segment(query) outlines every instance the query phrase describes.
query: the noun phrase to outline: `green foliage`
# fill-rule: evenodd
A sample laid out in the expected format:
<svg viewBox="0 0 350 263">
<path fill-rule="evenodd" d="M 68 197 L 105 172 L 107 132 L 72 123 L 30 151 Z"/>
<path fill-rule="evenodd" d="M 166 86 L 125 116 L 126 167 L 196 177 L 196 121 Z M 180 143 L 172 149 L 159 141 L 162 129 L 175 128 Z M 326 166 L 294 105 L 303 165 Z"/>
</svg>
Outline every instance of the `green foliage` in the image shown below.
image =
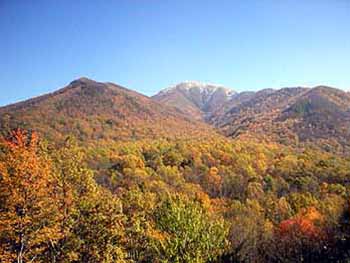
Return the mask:
<svg viewBox="0 0 350 263">
<path fill-rule="evenodd" d="M 154 245 L 156 254 L 153 262 L 195 263 L 211 261 L 218 257 L 225 247 L 225 242 L 227 231 L 223 220 L 219 218 L 211 218 L 209 214 L 197 203 L 177 195 L 178 196 L 171 196 L 162 203 L 158 209 L 156 215 L 156 227 L 159 231 L 159 235 L 154 240 Z"/>
</svg>

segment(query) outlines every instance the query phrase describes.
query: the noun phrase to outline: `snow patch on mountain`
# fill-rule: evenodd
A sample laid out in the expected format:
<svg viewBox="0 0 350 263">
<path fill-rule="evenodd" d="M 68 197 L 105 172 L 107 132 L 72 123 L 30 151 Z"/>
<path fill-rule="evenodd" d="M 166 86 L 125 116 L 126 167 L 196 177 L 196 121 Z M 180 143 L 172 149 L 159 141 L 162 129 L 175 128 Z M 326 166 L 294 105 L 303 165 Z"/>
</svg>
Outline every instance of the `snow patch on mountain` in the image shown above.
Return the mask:
<svg viewBox="0 0 350 263">
<path fill-rule="evenodd" d="M 233 96 L 236 92 L 233 90 L 224 86 L 210 83 L 206 83 L 197 81 L 185 81 L 169 87 L 160 91 L 159 94 L 168 94 L 166 93 L 172 92 L 176 90 L 197 90 L 202 94 L 206 96 L 210 96 L 218 90 L 221 89 L 225 92 L 228 97 L 229 97 Z"/>
</svg>

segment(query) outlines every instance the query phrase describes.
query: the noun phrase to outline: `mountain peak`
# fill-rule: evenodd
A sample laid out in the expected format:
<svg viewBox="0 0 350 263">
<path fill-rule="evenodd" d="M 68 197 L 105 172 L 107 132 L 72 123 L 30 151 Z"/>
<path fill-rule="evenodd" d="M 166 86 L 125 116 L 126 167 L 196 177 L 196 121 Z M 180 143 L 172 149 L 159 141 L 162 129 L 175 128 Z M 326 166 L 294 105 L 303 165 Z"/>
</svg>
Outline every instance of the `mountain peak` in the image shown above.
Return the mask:
<svg viewBox="0 0 350 263">
<path fill-rule="evenodd" d="M 213 93 L 219 89 L 225 92 L 229 96 L 234 94 L 235 92 L 230 88 L 225 87 L 221 85 L 211 83 L 207 83 L 198 81 L 191 80 L 189 81 L 184 81 L 169 87 L 160 91 L 159 94 L 162 94 L 174 91 L 175 90 L 191 90 L 195 91 L 196 90 L 200 92 L 201 93 L 209 94 Z"/>
<path fill-rule="evenodd" d="M 90 79 L 86 77 L 81 77 L 79 78 L 74 80 L 70 82 L 70 85 L 83 84 L 94 84 L 98 83 L 98 82 L 92 79 Z"/>
<path fill-rule="evenodd" d="M 236 94 L 232 89 L 224 87 L 225 86 L 215 84 L 199 82 L 200 81 L 184 81 L 168 88 L 162 90 L 152 98 L 158 101 L 177 108 L 196 119 L 204 119 L 211 115 L 211 113 L 219 108 Z"/>
</svg>

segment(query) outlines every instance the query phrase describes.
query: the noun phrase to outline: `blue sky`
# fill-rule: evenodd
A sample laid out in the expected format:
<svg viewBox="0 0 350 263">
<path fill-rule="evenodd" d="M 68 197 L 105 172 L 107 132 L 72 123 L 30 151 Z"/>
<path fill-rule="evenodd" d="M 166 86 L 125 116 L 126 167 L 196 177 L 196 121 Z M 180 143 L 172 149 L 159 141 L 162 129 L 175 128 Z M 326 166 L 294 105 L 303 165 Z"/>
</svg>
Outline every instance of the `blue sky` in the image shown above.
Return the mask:
<svg viewBox="0 0 350 263">
<path fill-rule="evenodd" d="M 242 0 L 212 1 L 200 0 L 118 0 L 110 1 L 26 0 L 0 0 L 0 75 L 1 87 L 0 106 L 58 89 L 78 77 L 85 76 L 101 81 L 110 81 L 134 89 L 147 95 L 152 95 L 161 89 L 184 80 L 196 80 L 226 85 L 238 91 L 291 86 L 311 86 L 323 84 L 349 90 L 350 86 L 350 0 Z"/>
</svg>

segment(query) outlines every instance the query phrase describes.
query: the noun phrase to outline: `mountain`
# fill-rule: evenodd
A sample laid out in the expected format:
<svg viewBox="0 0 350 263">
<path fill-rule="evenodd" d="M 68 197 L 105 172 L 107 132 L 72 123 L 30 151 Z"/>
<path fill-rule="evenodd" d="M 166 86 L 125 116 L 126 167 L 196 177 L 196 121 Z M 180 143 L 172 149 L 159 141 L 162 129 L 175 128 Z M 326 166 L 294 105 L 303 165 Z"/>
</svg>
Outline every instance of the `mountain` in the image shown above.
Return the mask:
<svg viewBox="0 0 350 263">
<path fill-rule="evenodd" d="M 314 144 L 320 144 L 333 147 L 341 146 L 350 147 L 350 95 L 344 91 L 329 87 L 322 86 L 311 88 L 285 88 L 278 90 L 264 90 L 254 93 L 246 95 L 241 99 L 238 93 L 236 100 L 233 99 L 227 103 L 230 107 L 226 106 L 226 111 L 212 115 L 208 122 L 220 129 L 227 136 L 233 137 L 250 136 L 257 136 L 274 140 L 285 144 L 304 142 L 310 142 Z"/>
<path fill-rule="evenodd" d="M 18 127 L 36 130 L 50 139 L 59 140 L 70 134 L 83 141 L 108 140 L 121 140 L 151 138 L 162 137 L 166 138 L 185 137 L 199 137 L 214 133 L 213 129 L 207 125 L 191 119 L 175 108 L 165 106 L 147 97 L 136 92 L 114 84 L 97 82 L 86 78 L 81 78 L 72 82 L 67 86 L 55 92 L 0 108 L 0 127 L 2 132 Z"/>
<path fill-rule="evenodd" d="M 85 142 L 158 138 L 202 138 L 208 136 L 219 136 L 215 129 L 227 137 L 236 138 L 252 137 L 270 140 L 285 144 L 297 145 L 301 143 L 309 143 L 332 149 L 350 149 L 350 94 L 341 90 L 324 86 L 309 88 L 298 87 L 284 88 L 278 90 L 266 89 L 255 92 L 243 92 L 237 93 L 224 87 L 196 82 L 184 82 L 160 92 L 151 98 L 112 83 L 103 83 L 85 78 L 81 78 L 72 82 L 65 87 L 55 92 L 0 108 L 0 128 L 3 134 L 16 127 L 37 131 L 49 139 L 57 141 L 63 139 L 70 134 Z"/>
<path fill-rule="evenodd" d="M 212 113 L 216 111 L 221 108 L 223 104 L 227 102 L 236 93 L 232 90 L 218 85 L 209 84 L 193 81 L 186 81 L 178 84 L 174 86 L 163 90 L 151 98 L 164 104 L 175 107 L 179 109 L 187 115 L 195 119 L 200 120 L 206 119 L 210 117 Z"/>
</svg>

